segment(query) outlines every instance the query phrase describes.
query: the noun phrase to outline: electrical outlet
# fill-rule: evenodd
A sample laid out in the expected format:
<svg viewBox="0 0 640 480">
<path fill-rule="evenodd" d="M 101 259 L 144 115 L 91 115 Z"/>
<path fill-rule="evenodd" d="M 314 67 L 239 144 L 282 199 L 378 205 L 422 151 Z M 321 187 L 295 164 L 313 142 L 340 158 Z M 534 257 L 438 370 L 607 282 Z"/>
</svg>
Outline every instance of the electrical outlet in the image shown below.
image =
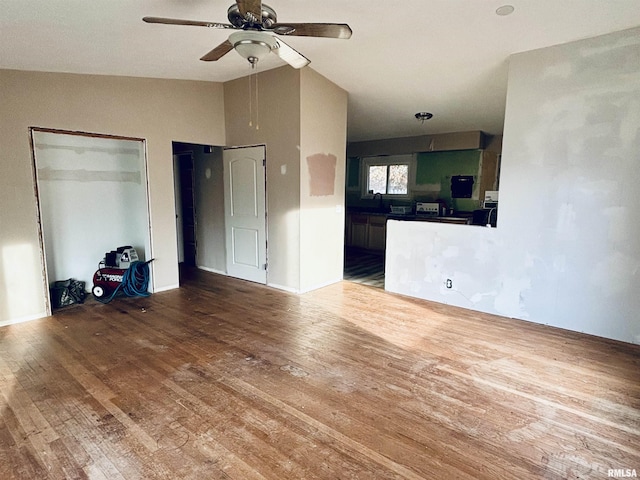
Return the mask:
<svg viewBox="0 0 640 480">
<path fill-rule="evenodd" d="M 452 287 L 452 281 L 451 279 L 447 279 L 446 282 L 446 288 L 451 289 Z"/>
</svg>

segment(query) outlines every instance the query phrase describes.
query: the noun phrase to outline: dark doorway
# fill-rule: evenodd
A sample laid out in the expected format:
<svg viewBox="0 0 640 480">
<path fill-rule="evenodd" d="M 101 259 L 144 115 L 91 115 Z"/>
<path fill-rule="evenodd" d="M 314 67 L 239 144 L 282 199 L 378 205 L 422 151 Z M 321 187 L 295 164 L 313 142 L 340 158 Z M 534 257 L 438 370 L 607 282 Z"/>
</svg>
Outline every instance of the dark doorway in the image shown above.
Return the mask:
<svg viewBox="0 0 640 480">
<path fill-rule="evenodd" d="M 185 151 L 181 151 L 180 144 L 174 144 L 174 168 L 176 192 L 176 226 L 178 233 L 179 262 L 189 266 L 196 266 L 196 254 L 197 250 L 196 237 L 196 219 L 194 189 L 194 167 L 193 152 Z"/>
</svg>

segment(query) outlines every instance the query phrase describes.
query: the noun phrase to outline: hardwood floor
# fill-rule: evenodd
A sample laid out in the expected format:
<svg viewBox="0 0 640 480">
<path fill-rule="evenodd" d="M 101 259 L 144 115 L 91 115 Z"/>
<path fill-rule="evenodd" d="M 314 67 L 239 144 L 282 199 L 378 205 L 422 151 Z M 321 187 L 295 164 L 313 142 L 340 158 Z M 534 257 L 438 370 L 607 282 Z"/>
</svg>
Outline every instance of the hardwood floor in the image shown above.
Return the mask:
<svg viewBox="0 0 640 480">
<path fill-rule="evenodd" d="M 385 261 L 383 252 L 373 252 L 360 250 L 355 248 L 345 250 L 343 279 L 349 281 L 384 289 L 384 275 Z"/>
<path fill-rule="evenodd" d="M 0 479 L 86 478 L 107 479 L 519 479 L 608 478 L 608 469 L 640 469 L 640 347 L 402 297 L 347 281 L 302 295 L 296 295 L 204 272 L 189 272 L 182 288 L 144 298 L 118 298 L 106 306 L 94 302 L 65 308 L 52 317 L 0 329 Z"/>
</svg>

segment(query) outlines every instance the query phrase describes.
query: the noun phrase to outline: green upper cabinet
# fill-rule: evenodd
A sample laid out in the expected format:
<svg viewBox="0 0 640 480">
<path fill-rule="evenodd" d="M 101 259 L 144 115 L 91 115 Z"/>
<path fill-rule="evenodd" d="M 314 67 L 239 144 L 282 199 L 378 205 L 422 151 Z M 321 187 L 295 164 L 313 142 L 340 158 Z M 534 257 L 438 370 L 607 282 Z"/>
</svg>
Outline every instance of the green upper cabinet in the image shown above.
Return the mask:
<svg viewBox="0 0 640 480">
<path fill-rule="evenodd" d="M 471 175 L 478 176 L 479 172 L 482 150 L 458 150 L 460 151 L 426 152 L 417 154 L 416 179 L 416 185 L 420 185 L 440 183 L 443 178 L 458 175 Z"/>
<path fill-rule="evenodd" d="M 430 152 L 418 153 L 416 161 L 416 191 L 425 190 L 433 192 L 439 190 L 439 197 L 447 202 L 448 206 L 463 210 L 472 210 L 477 207 L 478 199 L 480 173 L 482 165 L 482 150 L 458 150 L 454 151 Z M 474 176 L 473 194 L 471 199 L 451 198 L 451 178 L 458 175 Z"/>
</svg>

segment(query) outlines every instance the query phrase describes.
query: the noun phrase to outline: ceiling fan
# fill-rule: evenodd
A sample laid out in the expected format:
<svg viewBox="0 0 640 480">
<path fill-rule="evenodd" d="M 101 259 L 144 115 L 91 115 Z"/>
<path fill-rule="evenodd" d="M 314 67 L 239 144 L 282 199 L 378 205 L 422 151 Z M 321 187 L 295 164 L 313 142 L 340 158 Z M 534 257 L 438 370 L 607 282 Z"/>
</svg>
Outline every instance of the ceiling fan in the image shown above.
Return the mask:
<svg viewBox="0 0 640 480">
<path fill-rule="evenodd" d="M 254 69 L 259 60 L 271 52 L 275 54 L 294 68 L 301 68 L 309 64 L 310 60 L 278 38 L 273 35 L 284 36 L 301 36 L 346 39 L 351 38 L 352 30 L 347 24 L 321 23 L 278 23 L 276 12 L 260 0 L 238 0 L 228 8 L 227 16 L 230 24 L 204 21 L 198 21 L 146 16 L 142 20 L 148 23 L 154 23 L 175 25 L 198 26 L 213 28 L 239 30 L 230 35 L 228 39 L 199 59 L 205 61 L 216 61 L 229 52 L 234 49 L 251 64 Z"/>
</svg>

